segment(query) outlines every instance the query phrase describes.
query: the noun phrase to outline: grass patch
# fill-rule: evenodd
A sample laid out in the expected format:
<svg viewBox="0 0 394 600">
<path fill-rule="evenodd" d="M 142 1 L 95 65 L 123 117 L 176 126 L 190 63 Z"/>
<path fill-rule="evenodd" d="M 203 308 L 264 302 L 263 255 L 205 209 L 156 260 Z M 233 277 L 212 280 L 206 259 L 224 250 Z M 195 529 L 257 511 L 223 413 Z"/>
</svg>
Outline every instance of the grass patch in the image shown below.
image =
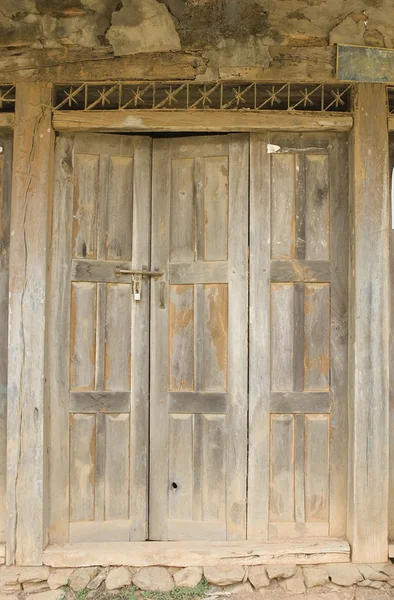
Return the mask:
<svg viewBox="0 0 394 600">
<path fill-rule="evenodd" d="M 86 597 L 89 592 L 89 590 L 85 588 L 85 589 L 80 590 L 75 593 L 76 599 L 79 600 L 85 600 Z"/>
<path fill-rule="evenodd" d="M 193 588 L 177 587 L 169 592 L 155 592 L 147 591 L 143 592 L 142 596 L 151 600 L 192 600 L 200 598 L 204 596 L 206 591 L 209 589 L 209 584 L 204 577 L 203 577 L 198 585 Z"/>
</svg>

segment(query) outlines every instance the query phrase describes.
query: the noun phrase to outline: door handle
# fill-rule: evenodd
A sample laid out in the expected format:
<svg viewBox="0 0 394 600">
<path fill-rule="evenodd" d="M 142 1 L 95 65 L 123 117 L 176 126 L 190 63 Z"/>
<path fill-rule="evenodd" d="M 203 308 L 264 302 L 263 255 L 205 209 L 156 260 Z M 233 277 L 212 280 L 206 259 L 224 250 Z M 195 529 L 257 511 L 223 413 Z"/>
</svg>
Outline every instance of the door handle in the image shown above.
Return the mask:
<svg viewBox="0 0 394 600">
<path fill-rule="evenodd" d="M 115 275 L 117 276 L 128 275 L 140 277 L 160 277 L 164 274 L 163 273 L 158 271 L 138 270 L 132 270 L 124 269 L 120 267 L 115 267 Z"/>
</svg>

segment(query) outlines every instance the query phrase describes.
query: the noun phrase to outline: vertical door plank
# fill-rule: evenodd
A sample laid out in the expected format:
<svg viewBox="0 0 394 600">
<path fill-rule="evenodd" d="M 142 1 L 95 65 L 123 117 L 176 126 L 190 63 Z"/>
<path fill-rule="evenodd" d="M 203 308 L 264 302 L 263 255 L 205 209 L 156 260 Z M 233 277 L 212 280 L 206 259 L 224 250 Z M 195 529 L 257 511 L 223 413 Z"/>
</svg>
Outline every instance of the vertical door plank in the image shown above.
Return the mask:
<svg viewBox="0 0 394 600">
<path fill-rule="evenodd" d="M 44 496 L 46 492 L 44 482 L 46 467 L 46 453 L 44 449 L 45 397 L 45 350 L 47 285 L 48 219 L 51 203 L 54 134 L 51 123 L 52 115 L 51 111 L 52 85 L 40 82 L 29 82 L 16 85 L 16 105 L 14 134 L 11 230 L 9 269 L 9 342 L 7 400 L 7 502 L 6 557 L 7 563 L 36 565 L 42 563 L 42 551 L 47 542 L 44 536 L 46 514 Z"/>
<path fill-rule="evenodd" d="M 173 159 L 171 169 L 171 188 L 173 195 L 171 215 L 171 257 L 173 261 L 193 261 L 195 252 L 195 223 L 193 201 L 193 182 L 194 160 L 185 158 L 183 159 Z"/>
<path fill-rule="evenodd" d="M 70 521 L 80 521 L 84 520 L 91 521 L 95 520 L 95 476 L 96 442 L 95 415 L 78 414 L 71 416 L 70 421 Z"/>
<path fill-rule="evenodd" d="M 271 257 L 274 259 L 285 259 L 294 258 L 295 250 L 295 229 L 296 225 L 295 212 L 295 159 L 294 154 L 274 154 L 271 159 L 272 161 L 271 171 L 272 175 L 271 202 L 271 233 L 272 237 L 271 246 Z"/>
<path fill-rule="evenodd" d="M 105 389 L 111 391 L 130 390 L 131 364 L 131 305 L 132 301 L 131 292 L 131 286 L 123 284 L 107 284 L 107 291 L 106 301 L 105 342 Z"/>
<path fill-rule="evenodd" d="M 247 420 L 248 338 L 247 324 L 248 320 L 248 220 L 249 172 L 249 137 L 245 135 L 230 136 L 229 151 L 229 256 L 228 260 L 229 276 L 228 292 L 229 299 L 228 374 L 229 405 L 228 409 L 229 431 L 227 446 L 227 540 L 245 540 L 246 530 L 246 483 L 247 461 Z"/>
<path fill-rule="evenodd" d="M 348 201 L 349 196 L 348 145 L 346 135 L 330 135 L 331 148 L 329 169 L 330 193 L 330 225 L 331 279 L 331 317 L 330 330 L 331 388 L 333 397 L 330 426 L 330 536 L 344 536 L 346 532 L 346 513 L 344 509 L 347 505 L 348 483 L 347 459 L 348 455 L 348 281 L 349 273 L 348 256 L 349 234 Z M 339 165 L 343 166 L 341 170 L 337 169 Z"/>
<path fill-rule="evenodd" d="M 105 453 L 105 520 L 123 519 L 126 520 L 129 518 L 129 494 L 134 492 L 129 487 L 129 456 L 130 418 L 128 414 L 121 414 L 117 415 L 106 415 L 105 420 L 105 432 L 106 436 Z"/>
<path fill-rule="evenodd" d="M 228 156 L 223 157 L 211 157 L 205 159 L 205 169 L 204 188 L 205 192 L 204 205 L 205 237 L 205 246 L 204 259 L 208 261 L 211 260 L 227 260 L 228 230 Z"/>
<path fill-rule="evenodd" d="M 6 473 L 7 437 L 6 433 L 7 423 L 7 374 L 8 352 L 8 291 L 9 271 L 8 267 L 9 259 L 10 225 L 11 197 L 12 162 L 12 137 L 1 136 L 0 141 L 2 152 L 0 156 L 0 542 L 5 542 L 6 502 Z"/>
<path fill-rule="evenodd" d="M 55 177 L 51 242 L 51 257 L 49 275 L 50 302 L 48 309 L 48 337 L 50 341 L 48 356 L 48 403 L 49 407 L 48 434 L 49 474 L 48 484 L 49 538 L 52 543 L 64 543 L 68 541 L 69 503 L 69 408 L 67 399 L 69 395 L 70 383 L 70 363 L 68 359 L 70 355 L 70 292 L 72 241 L 72 211 L 73 177 L 72 156 L 74 140 L 74 135 L 62 136 L 57 137 L 55 155 Z"/>
<path fill-rule="evenodd" d="M 202 390 L 211 391 L 225 391 L 227 387 L 228 347 L 228 286 L 224 284 L 212 285 L 204 285 L 204 321 L 202 325 L 203 344 L 202 351 L 203 362 L 202 367 Z"/>
<path fill-rule="evenodd" d="M 305 336 L 304 359 L 304 382 L 305 390 L 323 390 L 329 388 L 330 353 L 329 348 L 330 311 L 329 300 L 330 293 L 329 284 L 305 284 Z"/>
<path fill-rule="evenodd" d="M 295 449 L 294 453 L 295 473 L 294 477 L 295 483 L 295 519 L 297 523 L 304 523 L 306 515 L 305 506 L 305 415 L 295 415 Z"/>
<path fill-rule="evenodd" d="M 76 390 L 93 390 L 95 379 L 96 331 L 95 327 L 96 323 L 96 284 L 82 282 L 72 284 L 71 297 L 71 363 L 70 365 L 71 389 Z"/>
<path fill-rule="evenodd" d="M 293 389 L 294 347 L 294 284 L 289 284 L 271 284 L 271 291 L 271 389 L 284 391 Z"/>
<path fill-rule="evenodd" d="M 73 241 L 74 257 L 91 259 L 97 257 L 97 205 L 99 194 L 99 156 L 95 155 L 89 155 L 79 154 L 75 157 L 74 198 Z"/>
<path fill-rule="evenodd" d="M 205 520 L 223 522 L 226 518 L 226 443 L 225 417 L 222 415 L 202 415 L 204 429 L 202 454 L 203 462 L 203 497 L 202 501 L 203 509 L 203 516 Z"/>
<path fill-rule="evenodd" d="M 305 452 L 305 514 L 307 522 L 315 522 L 317 521 L 328 522 L 329 513 L 329 418 L 325 415 L 306 415 L 305 420 L 306 439 Z"/>
<path fill-rule="evenodd" d="M 149 535 L 150 539 L 163 540 L 168 539 L 168 476 L 166 458 L 155 452 L 155 446 L 162 453 L 162 448 L 168 448 L 169 433 L 168 426 L 164 426 L 168 421 L 168 397 L 166 392 L 168 388 L 168 370 L 162 367 L 163 362 L 168 364 L 168 336 L 159 332 L 168 332 L 169 323 L 168 296 L 169 279 L 168 258 L 170 254 L 170 239 L 168 233 L 170 226 L 169 212 L 171 181 L 171 163 L 169 159 L 169 139 L 154 140 L 152 162 L 152 266 L 165 274 L 162 282 L 153 281 L 151 285 L 151 374 L 150 433 L 151 452 L 150 463 L 150 476 Z M 175 247 L 175 239 L 171 245 Z"/>
<path fill-rule="evenodd" d="M 169 435 L 171 440 L 169 459 L 169 479 L 168 492 L 169 518 L 176 519 L 191 520 L 192 516 L 193 480 L 193 415 L 171 415 Z"/>
<path fill-rule="evenodd" d="M 107 214 L 111 216 L 108 219 L 107 238 L 106 242 L 107 250 L 107 258 L 115 260 L 132 260 L 132 247 L 133 239 L 129 232 L 132 230 L 133 218 L 133 158 L 128 156 L 111 156 L 109 159 L 109 173 L 108 178 L 109 182 Z"/>
<path fill-rule="evenodd" d="M 306 180 L 306 188 L 305 192 L 306 198 L 306 217 L 305 258 L 308 260 L 328 260 L 330 256 L 329 239 L 330 230 L 329 223 L 329 157 L 326 155 L 320 155 L 308 155 L 305 157 L 308 176 Z"/>
<path fill-rule="evenodd" d="M 170 322 L 169 327 L 170 361 L 170 388 L 174 391 L 194 390 L 194 291 L 192 286 L 178 285 L 180 286 L 171 286 L 169 318 Z"/>
<path fill-rule="evenodd" d="M 249 326 L 249 457 L 248 480 L 248 524 L 247 533 L 248 539 L 266 539 L 268 535 L 269 471 L 270 459 L 270 388 L 271 368 L 270 364 L 271 344 L 270 307 L 271 303 L 270 276 L 271 187 L 270 166 L 271 155 L 266 152 L 269 141 L 269 133 L 251 135 L 250 148 L 250 301 Z"/>
<path fill-rule="evenodd" d="M 131 379 L 132 383 L 131 396 L 130 429 L 130 490 L 131 488 L 129 513 L 130 523 L 130 540 L 145 540 L 148 536 L 148 499 L 149 415 L 149 330 L 150 308 L 150 284 L 146 279 L 140 302 L 132 301 L 131 318 L 131 337 L 133 352 L 131 368 Z M 150 266 L 151 201 L 152 159 L 152 139 L 145 137 L 134 137 L 133 230 L 132 267 L 136 269 Z"/>
<path fill-rule="evenodd" d="M 279 522 L 290 522 L 294 521 L 294 419 L 292 415 L 276 415 L 271 417 L 271 459 L 270 504 L 270 517 L 272 521 Z"/>
</svg>

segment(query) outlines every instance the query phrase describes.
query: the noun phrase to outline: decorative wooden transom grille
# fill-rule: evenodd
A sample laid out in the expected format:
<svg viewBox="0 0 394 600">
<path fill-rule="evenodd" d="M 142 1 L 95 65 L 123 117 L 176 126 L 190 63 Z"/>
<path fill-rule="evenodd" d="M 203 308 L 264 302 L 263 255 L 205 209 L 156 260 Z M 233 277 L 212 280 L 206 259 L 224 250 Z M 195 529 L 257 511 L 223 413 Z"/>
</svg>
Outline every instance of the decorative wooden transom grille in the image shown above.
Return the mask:
<svg viewBox="0 0 394 600">
<path fill-rule="evenodd" d="M 389 113 L 394 114 L 394 87 L 390 86 L 387 88 L 388 100 L 388 105 Z"/>
<path fill-rule="evenodd" d="M 343 112 L 351 112 L 352 86 L 347 84 L 330 85 L 321 83 L 281 83 L 259 82 L 236 83 L 232 82 L 203 83 L 179 82 L 148 82 L 86 83 L 71 85 L 58 85 L 55 89 L 54 110 L 191 110 L 195 109 L 228 110 L 285 110 Z"/>
<path fill-rule="evenodd" d="M 14 112 L 15 106 L 15 85 L 0 85 L 0 112 Z"/>
</svg>

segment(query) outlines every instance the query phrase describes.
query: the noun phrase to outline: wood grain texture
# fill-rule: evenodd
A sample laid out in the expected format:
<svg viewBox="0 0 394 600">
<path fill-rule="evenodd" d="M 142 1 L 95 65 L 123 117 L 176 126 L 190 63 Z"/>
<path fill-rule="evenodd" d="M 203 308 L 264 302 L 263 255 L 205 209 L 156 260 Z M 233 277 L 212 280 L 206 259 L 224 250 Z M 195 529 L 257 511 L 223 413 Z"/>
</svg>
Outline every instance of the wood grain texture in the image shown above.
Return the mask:
<svg viewBox="0 0 394 600">
<path fill-rule="evenodd" d="M 347 215 L 346 140 L 337 134 L 272 134 L 251 135 L 250 324 L 250 383 L 249 436 L 248 537 L 258 539 L 329 535 L 343 535 L 346 518 L 347 436 L 347 337 Z M 271 156 L 267 149 L 267 143 L 278 145 L 282 151 Z M 280 176 L 283 160 L 288 163 L 287 176 Z M 273 254 L 270 248 L 270 230 L 276 247 Z M 267 477 L 268 464 L 270 468 L 269 497 Z M 286 244 L 282 245 L 282 226 Z M 278 260 L 282 252 L 286 259 Z M 288 215 L 283 217 L 284 205 Z M 256 322 L 261 327 L 255 332 Z M 332 421 L 336 425 L 328 429 Z"/>
<path fill-rule="evenodd" d="M 269 499 L 267 492 L 269 485 L 270 451 L 270 418 L 271 338 L 271 308 L 270 271 L 271 179 L 268 175 L 270 168 L 270 156 L 267 152 L 267 145 L 270 141 L 269 134 L 255 134 L 251 136 L 250 159 L 250 277 L 249 348 L 249 424 L 248 497 L 248 520 L 247 533 L 248 539 L 268 539 Z"/>
<path fill-rule="evenodd" d="M 351 138 L 351 232 L 351 297 L 352 310 L 350 318 L 350 432 L 349 471 L 350 480 L 349 498 L 363 498 L 362 502 L 349 502 L 347 534 L 352 544 L 353 561 L 358 562 L 378 562 L 387 560 L 388 468 L 389 386 L 389 292 L 388 271 L 389 267 L 388 166 L 388 151 L 386 89 L 383 84 L 359 84 L 355 99 L 355 123 Z M 378 494 L 369 492 L 378 489 Z"/>
<path fill-rule="evenodd" d="M 12 136 L 2 133 L 0 137 L 0 146 L 2 150 L 0 157 L 0 541 L 5 543 L 6 503 L 6 481 L 7 427 L 7 377 L 8 355 L 8 304 L 9 260 L 10 226 L 11 200 L 12 158 Z"/>
<path fill-rule="evenodd" d="M 130 276 L 116 277 L 115 268 L 121 266 L 133 269 L 149 268 L 149 249 L 150 187 L 145 185 L 150 173 L 150 139 L 137 137 L 78 135 L 73 138 L 59 138 L 56 160 L 56 176 L 51 274 L 51 288 L 54 292 L 51 298 L 49 324 L 53 340 L 59 339 L 56 333 L 59 317 L 63 343 L 52 345 L 49 401 L 50 417 L 50 539 L 65 543 L 70 539 L 98 539 L 101 527 L 103 539 L 125 540 L 125 523 L 128 523 L 128 539 L 146 540 L 147 514 L 148 397 L 149 346 L 148 342 L 149 282 L 143 279 L 141 301 L 133 301 Z M 68 412 L 77 435 L 77 423 L 91 427 L 91 434 L 79 436 L 71 449 L 73 454 L 68 458 Z M 89 525 L 69 529 L 69 506 L 71 502 L 73 521 Z M 110 537 L 107 522 L 120 522 Z M 70 355 L 70 377 L 64 351 Z M 52 455 L 61 465 L 60 470 L 52 460 Z M 68 471 L 72 477 L 69 495 Z M 92 166 L 86 174 L 85 163 Z M 75 458 L 76 453 L 83 451 L 83 456 Z M 74 222 L 74 236 L 69 235 Z"/>
<path fill-rule="evenodd" d="M 198 110 L 180 112 L 176 111 L 163 113 L 152 111 L 143 111 L 133 110 L 131 114 L 125 114 L 125 111 L 55 111 L 53 118 L 53 126 L 56 131 L 115 132 L 137 132 L 141 131 L 184 132 L 190 131 L 203 133 L 225 131 L 243 132 L 260 131 L 286 131 L 290 130 L 307 131 L 348 131 L 352 128 L 353 120 L 352 115 L 333 115 L 324 113 L 310 114 L 290 114 L 278 111 L 266 112 L 233 112 Z"/>
<path fill-rule="evenodd" d="M 15 117 L 11 229 L 13 233 L 10 244 L 10 276 L 9 287 L 10 299 L 8 384 L 7 513 L 6 539 L 8 564 L 41 564 L 44 542 L 44 489 L 45 355 L 45 308 L 47 269 L 47 239 L 48 217 L 51 193 L 54 138 L 51 122 L 51 105 L 52 88 L 50 84 L 29 83 L 17 85 L 17 104 Z"/>
<path fill-rule="evenodd" d="M 153 245 L 152 264 L 163 272 L 169 288 L 168 299 L 161 297 L 162 281 L 153 281 L 151 332 L 151 458 L 150 539 L 157 539 L 233 539 L 243 539 L 245 535 L 246 456 L 247 290 L 247 210 L 248 140 L 243 136 L 218 138 L 198 137 L 155 141 L 153 155 Z"/>
<path fill-rule="evenodd" d="M 261 543 L 252 542 L 200 542 L 196 541 L 184 542 L 154 542 L 114 543 L 108 542 L 101 544 L 91 543 L 50 546 L 44 551 L 44 564 L 56 567 L 74 567 L 96 565 L 108 566 L 120 564 L 139 567 L 155 565 L 164 565 L 181 567 L 192 566 L 241 565 L 292 564 L 320 564 L 350 561 L 350 545 L 345 539 L 324 538 L 292 539 Z"/>
</svg>

